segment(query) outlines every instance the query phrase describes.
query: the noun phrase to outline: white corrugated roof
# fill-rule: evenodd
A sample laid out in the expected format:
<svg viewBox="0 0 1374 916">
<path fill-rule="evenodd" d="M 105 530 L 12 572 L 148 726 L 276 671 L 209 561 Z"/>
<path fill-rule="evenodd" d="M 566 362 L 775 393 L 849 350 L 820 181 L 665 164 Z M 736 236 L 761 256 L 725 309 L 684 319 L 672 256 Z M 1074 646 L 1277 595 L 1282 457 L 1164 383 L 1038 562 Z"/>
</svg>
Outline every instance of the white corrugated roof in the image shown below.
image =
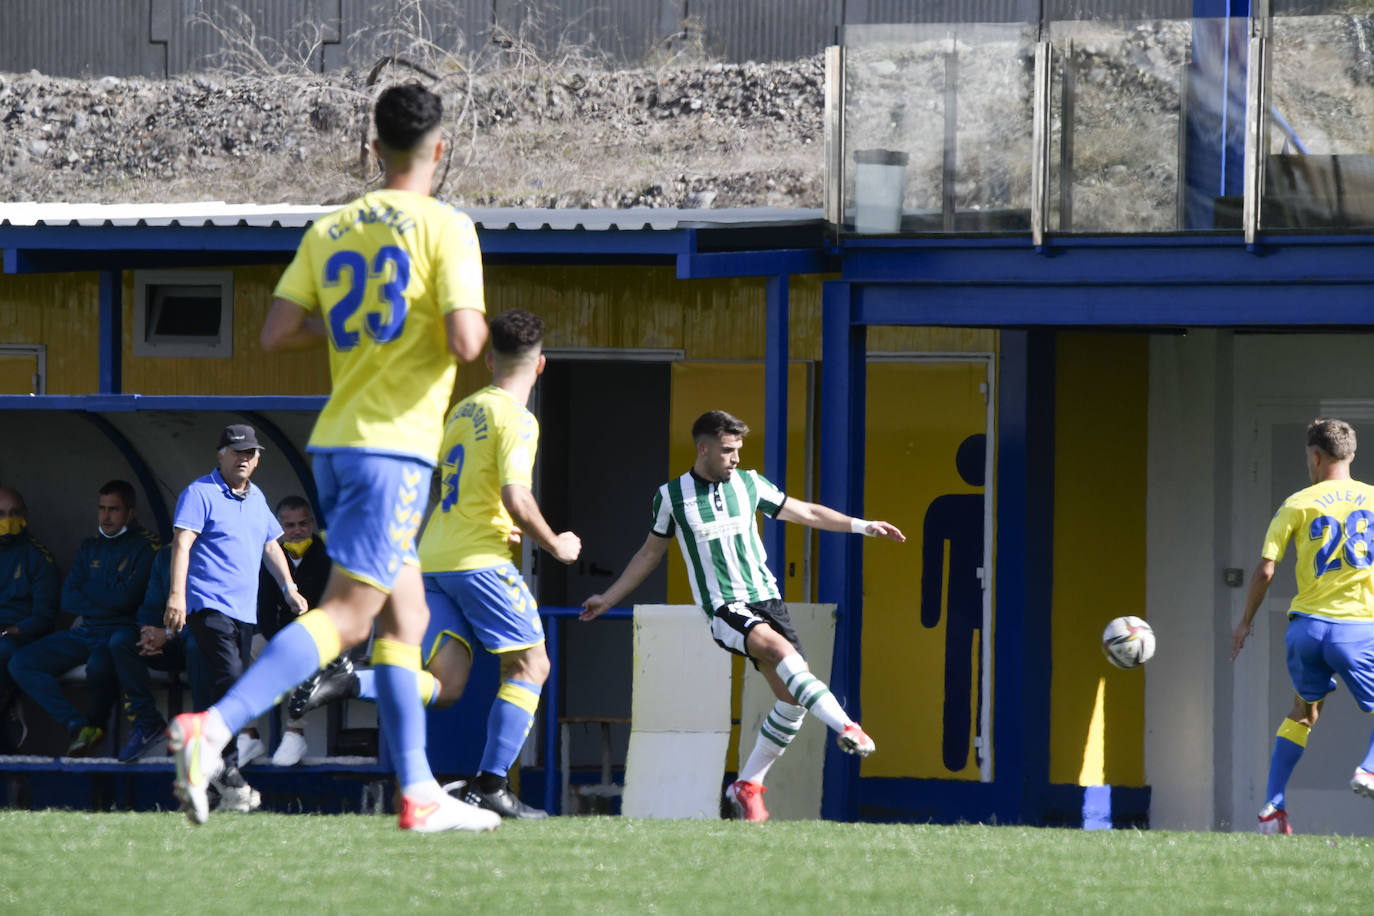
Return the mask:
<svg viewBox="0 0 1374 916">
<path fill-rule="evenodd" d="M 332 206 L 284 204 L 230 204 L 217 200 L 183 203 L 89 204 L 20 202 L 0 204 L 0 226 L 195 226 L 303 227 L 336 208 Z M 639 208 L 600 209 L 462 208 L 480 228 L 491 230 L 655 230 L 805 223 L 823 219 L 821 209 L 754 208 L 702 209 Z"/>
</svg>

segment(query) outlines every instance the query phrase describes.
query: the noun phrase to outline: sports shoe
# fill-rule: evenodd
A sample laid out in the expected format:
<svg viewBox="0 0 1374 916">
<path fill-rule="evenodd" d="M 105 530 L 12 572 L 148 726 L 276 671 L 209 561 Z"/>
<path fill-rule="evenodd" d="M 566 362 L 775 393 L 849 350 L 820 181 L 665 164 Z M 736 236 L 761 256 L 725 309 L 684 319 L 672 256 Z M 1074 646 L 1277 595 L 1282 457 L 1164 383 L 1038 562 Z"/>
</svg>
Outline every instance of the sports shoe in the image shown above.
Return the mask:
<svg viewBox="0 0 1374 916">
<path fill-rule="evenodd" d="M 482 792 L 474 782 L 467 786 L 461 799 L 465 804 L 496 813 L 502 818 L 517 819 L 544 819 L 548 817 L 547 812 L 527 805 L 517 798 L 507 784 L 492 792 Z"/>
<path fill-rule="evenodd" d="M 193 824 L 202 824 L 208 819 L 209 805 L 207 792 L 210 781 L 223 767 L 221 752 L 228 739 L 228 734 L 212 735 L 207 733 L 215 728 L 209 711 L 197 713 L 184 713 L 175 717 L 167 730 L 168 748 L 173 755 L 176 769 L 174 790 L 184 812 Z M 218 731 L 225 731 L 221 723 Z"/>
<path fill-rule="evenodd" d="M 345 655 L 337 658 L 294 689 L 287 700 L 287 712 L 290 719 L 301 719 L 305 713 L 335 700 L 356 698 L 359 694 L 360 685 L 350 658 Z"/>
<path fill-rule="evenodd" d="M 733 805 L 738 819 L 751 822 L 762 822 L 768 820 L 770 816 L 763 803 L 762 796 L 768 790 L 761 784 L 743 780 L 739 780 L 726 787 L 726 797 Z"/>
<path fill-rule="evenodd" d="M 440 793 L 431 799 L 425 800 L 412 796 L 403 796 L 399 805 L 398 822 L 400 829 L 424 833 L 429 833 L 453 830 L 479 832 L 495 830 L 500 824 L 501 818 L 497 813 L 467 804 L 445 793 Z"/>
<path fill-rule="evenodd" d="M 845 728 L 837 738 L 838 747 L 846 753 L 856 754 L 862 757 L 866 757 L 875 751 L 876 747 L 874 742 L 862 729 L 856 722 Z"/>
<path fill-rule="evenodd" d="M 214 807 L 216 811 L 248 813 L 259 808 L 261 804 L 261 796 L 257 790 L 246 784 L 235 787 L 216 782 L 214 787 L 218 790 L 219 798 L 218 804 Z"/>
<path fill-rule="evenodd" d="M 271 760 L 272 764 L 276 766 L 293 766 L 299 764 L 303 758 L 308 748 L 306 740 L 303 734 L 296 731 L 288 730 L 283 733 L 282 739 Z"/>
<path fill-rule="evenodd" d="M 1271 803 L 1267 803 L 1258 815 L 1258 833 L 1266 835 L 1291 835 L 1293 832 L 1287 818 L 1286 809 L 1277 808 Z"/>
<path fill-rule="evenodd" d="M 1374 800 L 1374 773 L 1361 768 L 1356 768 L 1350 782 L 1351 789 L 1357 794 Z"/>
<path fill-rule="evenodd" d="M 66 757 L 83 757 L 90 756 L 94 751 L 96 746 L 105 736 L 104 730 L 98 726 L 86 725 L 80 728 L 67 748 Z"/>
<path fill-rule="evenodd" d="M 121 762 L 130 762 L 137 759 L 153 747 L 165 734 L 166 725 L 162 724 L 151 725 L 136 723 L 126 743 L 117 754 L 117 759 Z"/>
<path fill-rule="evenodd" d="M 238 767 L 245 767 L 252 761 L 267 754 L 266 745 L 258 737 L 242 733 L 237 736 L 236 753 Z"/>
</svg>

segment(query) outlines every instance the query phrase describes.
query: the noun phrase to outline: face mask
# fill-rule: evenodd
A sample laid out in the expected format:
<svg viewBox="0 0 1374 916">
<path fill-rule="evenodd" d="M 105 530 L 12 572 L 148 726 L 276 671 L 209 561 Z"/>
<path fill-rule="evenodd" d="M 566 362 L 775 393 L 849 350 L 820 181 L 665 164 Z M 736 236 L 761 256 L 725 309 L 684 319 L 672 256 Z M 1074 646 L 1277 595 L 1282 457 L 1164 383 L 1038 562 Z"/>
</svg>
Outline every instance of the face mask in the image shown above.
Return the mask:
<svg viewBox="0 0 1374 916">
<path fill-rule="evenodd" d="M 0 536 L 11 536 L 20 534 L 26 528 L 26 519 L 19 516 L 13 516 L 0 519 Z"/>
<path fill-rule="evenodd" d="M 293 557 L 298 560 L 302 559 L 304 555 L 313 544 L 313 536 L 303 541 L 295 542 L 285 541 L 282 545 L 285 551 Z"/>
<path fill-rule="evenodd" d="M 108 539 L 114 539 L 119 537 L 128 531 L 127 524 L 114 534 L 107 534 L 98 525 L 97 530 L 100 535 Z"/>
</svg>

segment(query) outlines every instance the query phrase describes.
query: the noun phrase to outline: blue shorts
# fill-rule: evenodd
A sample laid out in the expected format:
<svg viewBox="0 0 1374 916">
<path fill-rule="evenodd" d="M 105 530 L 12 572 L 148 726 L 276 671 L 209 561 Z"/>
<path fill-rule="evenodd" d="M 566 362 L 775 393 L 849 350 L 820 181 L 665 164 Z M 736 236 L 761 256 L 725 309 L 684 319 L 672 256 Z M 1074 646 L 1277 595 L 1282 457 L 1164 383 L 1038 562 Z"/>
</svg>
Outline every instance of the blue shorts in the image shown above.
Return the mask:
<svg viewBox="0 0 1374 916">
<path fill-rule="evenodd" d="M 1287 665 L 1294 688 L 1303 701 L 1314 703 L 1322 699 L 1336 687 L 1335 675 L 1339 675 L 1346 683 L 1358 705 L 1367 713 L 1374 712 L 1374 622 L 1342 622 L 1299 614 L 1291 617 L 1286 631 Z"/>
<path fill-rule="evenodd" d="M 492 654 L 522 649 L 542 643 L 545 637 L 536 602 L 516 568 L 508 563 L 476 570 L 424 574 L 425 594 L 430 613 L 430 621 L 421 647 L 426 663 L 436 654 L 445 638 L 458 639 L 471 651 L 475 641 Z"/>
<path fill-rule="evenodd" d="M 370 454 L 356 451 L 316 452 L 313 467 L 321 507 L 327 531 L 326 546 L 329 557 L 346 575 L 389 593 L 403 564 L 419 565 L 415 541 L 428 493 L 432 467 L 418 459 Z"/>
</svg>

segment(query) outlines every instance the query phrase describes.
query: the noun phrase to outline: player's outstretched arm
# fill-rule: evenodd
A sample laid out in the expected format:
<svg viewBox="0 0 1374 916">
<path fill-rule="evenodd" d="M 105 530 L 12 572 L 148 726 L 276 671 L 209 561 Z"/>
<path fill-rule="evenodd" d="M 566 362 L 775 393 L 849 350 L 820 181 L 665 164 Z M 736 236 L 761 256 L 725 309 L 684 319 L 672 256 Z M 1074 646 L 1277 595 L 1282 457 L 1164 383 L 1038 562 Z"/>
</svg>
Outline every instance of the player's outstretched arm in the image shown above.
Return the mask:
<svg viewBox="0 0 1374 916">
<path fill-rule="evenodd" d="M 580 620 L 589 621 L 597 617 L 610 608 L 618 605 L 656 569 L 667 550 L 670 539 L 651 533 L 618 578 L 604 593 L 592 595 L 582 603 L 583 610 L 579 615 Z"/>
<path fill-rule="evenodd" d="M 1252 622 L 1264 600 L 1275 572 L 1276 565 L 1274 561 L 1269 559 L 1261 559 L 1252 573 L 1248 587 L 1244 612 L 1241 620 L 1233 632 L 1232 638 L 1231 661 L 1236 659 L 1252 629 Z"/>
<path fill-rule="evenodd" d="M 872 537 L 884 537 L 899 543 L 907 539 L 896 526 L 885 521 L 856 519 L 822 505 L 806 502 L 789 497 L 775 517 L 779 520 L 798 523 L 814 528 L 833 532 L 862 534 Z"/>
<path fill-rule="evenodd" d="M 570 564 L 580 555 L 581 543 L 579 536 L 570 531 L 555 533 L 544 518 L 531 491 L 523 486 L 508 485 L 502 487 L 502 501 L 521 531 L 534 539 L 535 543 L 564 564 Z"/>
<path fill-rule="evenodd" d="M 325 337 L 322 320 L 309 316 L 304 308 L 291 300 L 276 297 L 260 332 L 260 342 L 265 352 L 271 352 L 284 349 L 301 349 L 315 345 Z"/>
</svg>

